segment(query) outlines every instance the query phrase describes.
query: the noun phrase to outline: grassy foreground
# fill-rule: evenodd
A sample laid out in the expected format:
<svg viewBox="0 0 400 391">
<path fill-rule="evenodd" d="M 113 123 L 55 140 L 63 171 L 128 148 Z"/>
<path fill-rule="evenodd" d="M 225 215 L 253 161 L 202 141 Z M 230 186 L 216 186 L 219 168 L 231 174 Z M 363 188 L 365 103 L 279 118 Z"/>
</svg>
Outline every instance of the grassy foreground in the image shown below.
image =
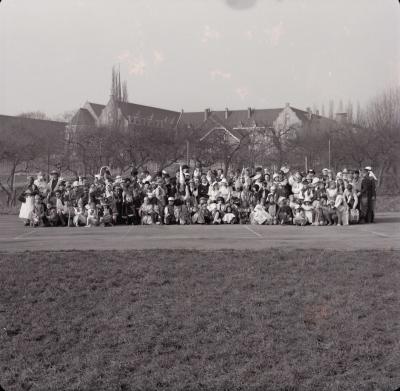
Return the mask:
<svg viewBox="0 0 400 391">
<path fill-rule="evenodd" d="M 340 252 L 271 250 L 267 252 L 197 252 L 193 251 L 83 252 L 44 252 L 0 255 L 0 383 L 5 390 L 198 390 L 393 390 L 400 386 L 400 252 Z"/>
</svg>

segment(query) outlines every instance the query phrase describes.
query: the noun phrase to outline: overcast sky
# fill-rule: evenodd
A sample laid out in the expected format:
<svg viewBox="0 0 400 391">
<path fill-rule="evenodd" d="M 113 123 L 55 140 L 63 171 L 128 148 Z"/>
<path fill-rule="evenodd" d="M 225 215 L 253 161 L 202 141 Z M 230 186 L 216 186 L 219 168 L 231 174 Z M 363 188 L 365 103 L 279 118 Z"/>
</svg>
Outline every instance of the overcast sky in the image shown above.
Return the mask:
<svg viewBox="0 0 400 391">
<path fill-rule="evenodd" d="M 87 100 L 104 104 L 109 100 L 112 65 L 120 64 L 122 78 L 128 81 L 129 101 L 176 110 L 199 111 L 209 106 L 213 109 L 261 108 L 281 107 L 287 102 L 300 109 L 324 103 L 327 109 L 329 99 L 364 103 L 382 90 L 400 84 L 400 8 L 397 0 L 140 0 L 3 0 L 0 5 L 0 114 L 15 115 L 23 111 L 41 110 L 51 115 L 78 108 Z"/>
</svg>

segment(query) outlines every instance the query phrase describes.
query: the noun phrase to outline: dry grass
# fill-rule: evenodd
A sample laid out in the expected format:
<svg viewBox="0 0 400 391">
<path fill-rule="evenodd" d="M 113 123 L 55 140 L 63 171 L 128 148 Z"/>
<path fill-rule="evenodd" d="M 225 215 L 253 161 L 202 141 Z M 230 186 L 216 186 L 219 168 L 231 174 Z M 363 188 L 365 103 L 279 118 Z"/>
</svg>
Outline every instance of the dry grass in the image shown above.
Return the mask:
<svg viewBox="0 0 400 391">
<path fill-rule="evenodd" d="M 202 390 L 393 390 L 400 385 L 400 273 L 399 252 L 359 252 L 289 251 L 271 250 L 267 252 L 202 252 L 180 251 L 102 252 L 44 252 L 0 255 L 0 382 L 6 391 L 13 390 Z"/>
</svg>

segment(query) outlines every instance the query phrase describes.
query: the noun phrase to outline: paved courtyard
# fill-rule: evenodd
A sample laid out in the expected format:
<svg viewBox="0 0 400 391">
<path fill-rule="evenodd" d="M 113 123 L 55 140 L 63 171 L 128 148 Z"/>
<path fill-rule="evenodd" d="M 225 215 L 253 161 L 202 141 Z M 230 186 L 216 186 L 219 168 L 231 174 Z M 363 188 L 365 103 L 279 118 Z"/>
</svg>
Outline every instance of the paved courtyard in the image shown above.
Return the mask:
<svg viewBox="0 0 400 391">
<path fill-rule="evenodd" d="M 22 221 L 15 216 L 0 215 L 0 251 L 12 252 L 46 250 L 83 250 L 116 249 L 120 250 L 135 249 L 188 249 L 211 250 L 233 249 L 238 250 L 249 249 L 260 250 L 275 247 L 333 249 L 339 250 L 370 249 L 400 249 L 400 213 L 395 214 L 381 214 L 377 216 L 375 224 L 340 227 L 335 226 L 327 227 L 263 226 L 243 225 L 201 226 L 197 225 L 185 226 L 127 226 L 82 228 L 36 228 L 24 227 Z"/>
</svg>

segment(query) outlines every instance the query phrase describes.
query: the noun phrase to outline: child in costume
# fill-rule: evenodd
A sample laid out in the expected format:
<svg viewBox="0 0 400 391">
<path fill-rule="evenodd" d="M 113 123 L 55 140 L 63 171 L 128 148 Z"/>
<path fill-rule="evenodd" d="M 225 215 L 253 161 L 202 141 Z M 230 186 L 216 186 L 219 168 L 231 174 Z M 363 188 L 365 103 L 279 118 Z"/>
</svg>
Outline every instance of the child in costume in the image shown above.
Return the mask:
<svg viewBox="0 0 400 391">
<path fill-rule="evenodd" d="M 113 215 L 112 210 L 109 203 L 107 199 L 102 199 L 101 202 L 100 207 L 98 211 L 99 221 L 99 223 L 105 227 L 109 227 L 113 226 Z"/>
<path fill-rule="evenodd" d="M 293 219 L 293 221 L 294 225 L 301 226 L 305 226 L 307 223 L 307 219 L 305 215 L 305 211 L 299 206 L 296 207 L 295 215 Z"/>
<path fill-rule="evenodd" d="M 192 217 L 192 220 L 193 224 L 208 224 L 210 221 L 211 216 L 209 210 L 208 211 L 207 198 L 202 196 L 199 200 L 199 204 L 196 211 L 194 213 Z"/>
<path fill-rule="evenodd" d="M 182 225 L 190 225 L 192 221 L 192 208 L 191 201 L 192 200 L 189 199 L 185 200 L 181 207 L 180 211 L 179 220 L 179 224 Z"/>
<path fill-rule="evenodd" d="M 250 214 L 250 223 L 254 225 L 262 225 L 268 223 L 270 224 L 273 220 L 272 217 L 264 208 L 260 203 L 258 203 Z"/>
<path fill-rule="evenodd" d="M 46 219 L 47 225 L 51 227 L 55 227 L 59 225 L 59 218 L 56 207 L 50 202 L 48 202 L 46 208 Z"/>
<path fill-rule="evenodd" d="M 177 221 L 175 215 L 175 198 L 173 197 L 168 197 L 168 204 L 165 206 L 164 211 L 164 224 L 168 225 L 172 225 L 177 224 Z"/>
<path fill-rule="evenodd" d="M 337 194 L 335 202 L 335 207 L 338 221 L 337 224 L 338 226 L 343 225 L 348 225 L 348 219 L 346 219 L 346 215 L 348 212 L 348 207 L 343 196 L 343 194 Z"/>
<path fill-rule="evenodd" d="M 89 227 L 96 226 L 99 224 L 99 220 L 96 206 L 94 202 L 91 202 L 87 211 L 87 222 L 86 226 Z"/>
<path fill-rule="evenodd" d="M 322 208 L 323 212 L 324 220 L 327 224 L 328 225 L 332 225 L 336 224 L 337 218 L 335 207 L 334 204 L 336 203 L 332 200 L 328 201 L 323 199 L 322 204 Z"/>
<path fill-rule="evenodd" d="M 276 185 L 272 185 L 274 186 L 271 186 L 271 192 L 267 195 L 266 202 L 268 206 L 268 213 L 271 215 L 272 219 L 272 223 L 273 225 L 277 223 L 277 219 L 278 199 L 279 199 L 276 189 L 277 191 Z"/>
<path fill-rule="evenodd" d="M 251 211 L 249 205 L 247 201 L 243 200 L 238 208 L 239 216 L 239 223 L 242 224 L 249 224 L 250 222 L 250 213 Z"/>
<path fill-rule="evenodd" d="M 45 209 L 42 200 L 41 196 L 38 194 L 36 194 L 34 199 L 34 203 L 33 210 L 31 216 L 31 225 L 35 227 L 41 226 L 41 227 L 45 226 Z"/>
<path fill-rule="evenodd" d="M 141 219 L 141 224 L 144 225 L 150 225 L 154 223 L 154 210 L 153 205 L 149 202 L 149 198 L 147 196 L 145 197 L 144 198 L 143 203 L 140 208 L 139 211 L 139 215 Z"/>
<path fill-rule="evenodd" d="M 278 224 L 284 225 L 291 224 L 292 224 L 293 220 L 293 215 L 291 207 L 288 205 L 287 200 L 286 198 L 281 198 L 279 204 L 279 206 L 277 214 L 277 218 Z"/>
<path fill-rule="evenodd" d="M 86 215 L 86 211 L 84 207 L 83 208 L 83 203 L 82 199 L 79 199 L 77 205 L 77 207 L 75 207 L 74 214 L 73 222 L 76 227 L 83 226 L 85 226 L 87 221 Z"/>
<path fill-rule="evenodd" d="M 123 205 L 122 214 L 122 218 L 125 223 L 125 224 L 130 225 L 137 223 L 136 209 L 135 208 L 133 197 L 131 193 L 127 192 L 125 195 Z"/>
<path fill-rule="evenodd" d="M 225 212 L 222 220 L 224 224 L 237 224 L 237 216 L 233 213 L 232 208 L 230 205 L 228 205 L 225 210 Z"/>
<path fill-rule="evenodd" d="M 302 208 L 305 214 L 306 219 L 308 224 L 312 224 L 313 222 L 313 217 L 314 207 L 312 206 L 312 202 L 310 198 L 308 197 L 304 199 L 304 202 Z"/>
</svg>

